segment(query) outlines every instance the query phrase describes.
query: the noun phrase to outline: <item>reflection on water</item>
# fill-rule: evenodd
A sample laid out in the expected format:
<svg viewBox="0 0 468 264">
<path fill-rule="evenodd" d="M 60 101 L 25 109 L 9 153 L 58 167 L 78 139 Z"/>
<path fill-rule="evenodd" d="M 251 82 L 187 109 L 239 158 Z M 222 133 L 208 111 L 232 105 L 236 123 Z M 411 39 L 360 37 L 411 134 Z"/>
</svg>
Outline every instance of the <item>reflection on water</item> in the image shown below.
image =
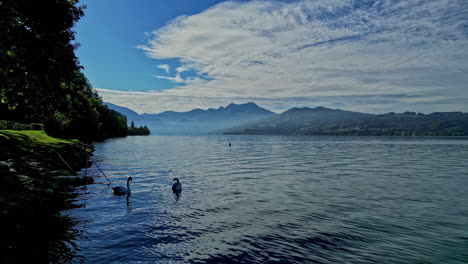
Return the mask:
<svg viewBox="0 0 468 264">
<path fill-rule="evenodd" d="M 242 136 L 171 137 L 151 136 L 113 139 L 96 146 L 96 159 L 114 183 L 124 184 L 128 176 L 134 177 L 131 197 L 114 196 L 105 179 L 96 174 L 96 183 L 87 187 L 87 193 L 79 196 L 76 203 L 83 206 L 63 212 L 79 222 L 75 227 L 77 235 L 74 240 L 78 256 L 73 261 L 88 263 L 233 263 L 464 263 L 468 257 L 468 212 L 465 205 L 468 200 L 468 140 L 452 140 L 440 138 L 304 137 Z M 179 178 L 184 185 L 183 197 L 173 194 L 171 188 L 173 178 Z"/>
<path fill-rule="evenodd" d="M 176 194 L 175 192 L 174 197 L 175 203 L 176 205 L 179 200 L 181 196 L 181 194 Z"/>
<path fill-rule="evenodd" d="M 132 208 L 132 202 L 131 204 L 130 197 L 132 195 L 128 194 L 126 197 L 127 212 L 131 212 L 132 211 L 131 206 Z"/>
</svg>

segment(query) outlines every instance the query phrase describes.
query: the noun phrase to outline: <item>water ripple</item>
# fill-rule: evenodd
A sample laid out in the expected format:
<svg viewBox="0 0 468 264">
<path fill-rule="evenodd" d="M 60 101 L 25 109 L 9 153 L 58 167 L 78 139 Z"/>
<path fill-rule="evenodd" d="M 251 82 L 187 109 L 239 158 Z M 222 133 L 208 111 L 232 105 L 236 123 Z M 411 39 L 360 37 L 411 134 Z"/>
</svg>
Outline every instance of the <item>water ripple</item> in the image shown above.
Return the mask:
<svg viewBox="0 0 468 264">
<path fill-rule="evenodd" d="M 193 137 L 172 137 L 150 136 L 113 139 L 96 146 L 95 159 L 115 184 L 125 185 L 127 177 L 132 176 L 132 195 L 128 198 L 114 196 L 105 179 L 95 171 L 88 172 L 96 177 L 96 184 L 76 189 L 81 194 L 75 203 L 82 206 L 63 212 L 77 221 L 75 243 L 77 250 L 76 263 L 416 263 L 466 263 L 468 248 L 468 213 L 466 209 L 468 178 L 468 140 L 454 140 L 439 138 L 305 137 L 219 136 Z M 181 179 L 184 189 L 180 197 L 171 194 L 171 184 L 174 177 Z M 233 147 L 227 147 L 227 142 L 231 142 Z"/>
</svg>

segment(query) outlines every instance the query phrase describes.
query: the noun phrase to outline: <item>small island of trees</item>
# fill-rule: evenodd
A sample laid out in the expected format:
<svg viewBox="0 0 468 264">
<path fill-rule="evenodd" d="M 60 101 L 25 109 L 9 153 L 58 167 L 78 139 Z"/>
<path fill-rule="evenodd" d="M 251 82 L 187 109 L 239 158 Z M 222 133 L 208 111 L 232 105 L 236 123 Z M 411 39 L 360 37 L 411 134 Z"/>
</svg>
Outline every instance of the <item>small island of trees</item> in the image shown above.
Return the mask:
<svg viewBox="0 0 468 264">
<path fill-rule="evenodd" d="M 134 122 L 132 121 L 130 126 L 128 129 L 128 133 L 126 133 L 130 136 L 139 135 L 148 135 L 150 134 L 150 130 L 149 129 L 146 125 L 138 127 L 135 127 Z"/>
</svg>

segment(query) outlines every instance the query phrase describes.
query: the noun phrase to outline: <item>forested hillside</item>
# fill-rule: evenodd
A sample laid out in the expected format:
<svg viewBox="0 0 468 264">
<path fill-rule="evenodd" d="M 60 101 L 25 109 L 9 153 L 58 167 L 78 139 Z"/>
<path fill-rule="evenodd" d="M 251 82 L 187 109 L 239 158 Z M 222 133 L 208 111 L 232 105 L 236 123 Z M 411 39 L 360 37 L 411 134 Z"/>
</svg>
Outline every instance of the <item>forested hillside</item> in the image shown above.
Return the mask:
<svg viewBox="0 0 468 264">
<path fill-rule="evenodd" d="M 396 113 L 392 112 L 378 115 L 348 111 L 337 109 L 331 109 L 322 107 L 312 108 L 293 108 L 277 116 L 254 123 L 235 127 L 222 131 L 225 134 L 259 134 L 282 135 L 393 135 L 397 136 L 416 135 L 439 136 L 464 136 L 468 135 L 468 113 L 456 112 L 438 112 L 429 114 L 425 114 L 412 112 Z"/>
<path fill-rule="evenodd" d="M 84 6 L 80 6 L 77 0 L 44 0 L 38 1 L 22 0 L 8 1 L 0 0 L 0 120 L 43 123 L 47 133 L 59 137 L 78 138 L 84 140 L 94 140 L 118 136 L 126 136 L 128 128 L 125 117 L 103 105 L 102 101 L 96 92 L 92 90 L 91 86 L 83 73 L 75 51 L 79 44 L 75 42 L 74 24 L 84 15 Z"/>
<path fill-rule="evenodd" d="M 403 135 L 401 136 L 414 135 L 441 136 L 464 136 L 468 135 L 468 113 L 456 112 L 437 112 L 429 114 L 425 114 L 412 112 L 396 113 L 391 112 L 386 114 L 376 115 L 365 119 L 348 122 L 343 122 L 321 127 L 305 126 L 298 130 L 298 134 L 313 135 L 321 134 L 332 135 Z"/>
</svg>

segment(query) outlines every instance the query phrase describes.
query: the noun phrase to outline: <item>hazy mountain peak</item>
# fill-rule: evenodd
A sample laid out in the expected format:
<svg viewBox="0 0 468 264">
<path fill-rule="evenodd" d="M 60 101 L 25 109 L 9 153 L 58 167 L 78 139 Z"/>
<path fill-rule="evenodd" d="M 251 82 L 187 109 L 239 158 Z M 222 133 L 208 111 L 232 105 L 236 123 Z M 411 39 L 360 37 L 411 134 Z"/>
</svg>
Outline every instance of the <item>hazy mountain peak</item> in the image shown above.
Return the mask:
<svg viewBox="0 0 468 264">
<path fill-rule="evenodd" d="M 350 111 L 346 111 L 339 109 L 333 109 L 325 107 L 319 106 L 314 108 L 306 107 L 294 107 L 282 113 L 287 115 L 291 114 L 295 114 L 304 113 L 304 114 L 309 113 L 325 113 L 344 112 L 352 112 Z"/>
<path fill-rule="evenodd" d="M 137 125 L 147 125 L 157 134 L 158 132 L 168 134 L 176 133 L 180 134 L 201 133 L 206 133 L 238 125 L 278 115 L 251 102 L 242 104 L 236 104 L 232 103 L 225 107 L 202 109 L 198 108 L 185 112 L 166 111 L 158 114 L 149 114 L 137 115 L 138 119 L 130 118 L 128 119 L 138 121 Z M 129 109 L 110 104 L 109 105 L 110 108 L 127 113 L 131 113 Z"/>
<path fill-rule="evenodd" d="M 249 103 L 239 104 L 231 103 L 227 106 L 225 107 L 228 108 L 232 108 L 234 107 L 239 108 L 243 108 L 247 107 L 252 108 L 262 108 L 260 107 L 256 104 L 252 102 L 247 102 Z"/>
<path fill-rule="evenodd" d="M 299 106 L 286 111 L 279 115 L 274 116 L 270 118 L 259 121 L 254 124 L 250 124 L 226 130 L 225 133 L 229 133 L 240 134 L 244 133 L 263 134 L 288 134 L 299 133 L 305 128 L 322 126 L 332 124 L 339 122 L 359 120 L 373 115 L 368 114 L 321 107 L 312 108 L 306 107 L 299 108 Z"/>
<path fill-rule="evenodd" d="M 317 107 L 313 109 L 316 110 L 334 110 L 332 109 L 320 106 Z"/>
<path fill-rule="evenodd" d="M 111 103 L 106 102 L 102 103 L 108 107 L 108 108 L 116 111 L 126 116 L 129 123 L 132 121 L 135 121 L 139 119 L 140 117 L 140 115 L 134 111 L 126 107 L 119 106 Z"/>
</svg>

